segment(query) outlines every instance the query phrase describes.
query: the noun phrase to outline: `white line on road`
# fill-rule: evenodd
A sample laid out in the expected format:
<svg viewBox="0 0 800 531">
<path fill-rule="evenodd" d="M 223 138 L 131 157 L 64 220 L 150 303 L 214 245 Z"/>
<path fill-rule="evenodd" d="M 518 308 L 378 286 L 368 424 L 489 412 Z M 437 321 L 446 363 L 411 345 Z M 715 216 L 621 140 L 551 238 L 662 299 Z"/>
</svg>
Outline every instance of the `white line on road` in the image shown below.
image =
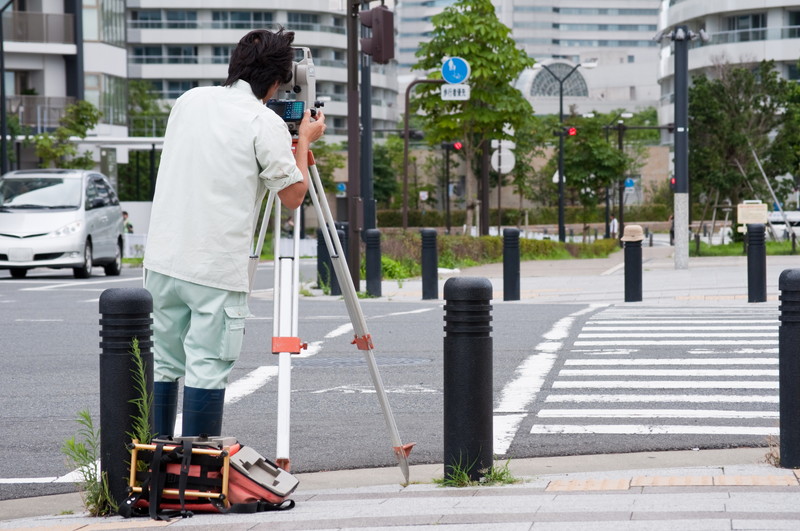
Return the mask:
<svg viewBox="0 0 800 531">
<path fill-rule="evenodd" d="M 634 435 L 754 435 L 760 436 L 779 435 L 779 427 L 712 426 L 649 425 L 534 425 L 530 434 L 595 434 Z"/>
<path fill-rule="evenodd" d="M 580 347 L 621 346 L 699 346 L 722 345 L 771 345 L 777 343 L 777 339 L 749 340 L 732 340 L 722 339 L 708 340 L 704 339 L 688 340 L 662 339 L 664 340 L 643 340 L 595 340 L 585 341 L 579 340 L 575 341 L 574 346 Z"/>
<path fill-rule="evenodd" d="M 663 409 L 542 409 L 537 416 L 541 418 L 693 418 L 716 419 L 778 419 L 780 414 L 776 411 L 747 411 L 713 410 Z"/>
<path fill-rule="evenodd" d="M 606 338 L 610 339 L 619 338 L 680 338 L 685 337 L 689 334 L 677 332 L 635 332 L 631 333 L 579 333 L 578 339 L 601 339 Z M 703 338 L 726 338 L 749 337 L 778 337 L 778 332 L 744 332 L 732 331 L 719 333 L 715 332 L 707 332 L 702 334 Z"/>
<path fill-rule="evenodd" d="M 536 346 L 532 355 L 525 359 L 515 372 L 515 376 L 501 391 L 499 402 L 495 409 L 494 452 L 498 455 L 506 454 L 520 424 L 525 416 L 517 413 L 526 411 L 541 389 L 546 377 L 551 371 L 557 358 L 557 352 L 563 347 L 561 340 L 567 338 L 576 318 L 606 305 L 594 304 L 560 319 L 543 337 L 545 341 Z M 515 413 L 515 415 L 501 415 L 506 412 Z"/>
<path fill-rule="evenodd" d="M 779 396 L 751 395 L 747 396 L 737 395 L 675 395 L 665 394 L 653 395 L 631 394 L 550 394 L 544 401 L 550 403 L 563 403 L 567 402 L 584 403 L 619 403 L 674 402 L 709 403 L 779 403 Z"/>
<path fill-rule="evenodd" d="M 746 377 L 753 376 L 771 376 L 778 377 L 778 369 L 699 369 L 691 368 L 689 369 L 575 369 L 565 369 L 560 371 L 559 376 L 581 376 L 585 377 L 596 376 L 651 376 L 655 377 L 674 376 L 682 377 L 693 376 L 723 376 L 727 377 L 738 376 Z"/>
<path fill-rule="evenodd" d="M 618 381 L 576 380 L 574 381 L 557 381 L 552 384 L 553 389 L 586 389 L 590 388 L 627 389 L 731 389 L 778 389 L 778 381 L 710 381 L 706 380 L 686 381 L 676 381 L 672 380 L 660 381 L 648 380 Z"/>
<path fill-rule="evenodd" d="M 711 326 L 660 326 L 648 325 L 636 326 L 632 324 L 628 326 L 588 326 L 583 327 L 582 332 L 620 332 L 643 331 L 718 331 L 729 332 L 733 330 L 733 332 L 763 330 L 774 331 L 778 329 L 778 324 L 758 326 L 738 326 L 732 329 L 729 325 Z"/>
<path fill-rule="evenodd" d="M 274 377 L 278 374 L 278 366 L 261 366 L 252 371 L 245 376 L 228 385 L 225 395 L 225 403 L 232 404 L 253 393 L 262 387 Z"/>
<path fill-rule="evenodd" d="M 604 359 L 567 360 L 564 365 L 573 366 L 590 366 L 661 365 L 778 365 L 778 358 L 689 358 L 661 359 L 634 359 L 602 358 Z"/>
<path fill-rule="evenodd" d="M 122 278 L 103 280 L 94 280 L 89 283 L 87 281 L 77 282 L 61 282 L 38 287 L 28 288 L 23 288 L 19 291 L 42 291 L 75 287 L 77 286 L 85 289 L 89 288 L 90 289 L 94 288 L 99 284 L 135 282 L 141 284 L 142 280 L 141 277 L 125 277 L 127 278 Z"/>
<path fill-rule="evenodd" d="M 778 326 L 776 320 L 738 319 L 698 319 L 694 320 L 680 319 L 637 319 L 634 315 L 624 318 L 630 321 L 630 325 L 696 325 L 715 325 L 724 326 L 732 324 L 753 325 L 760 324 Z M 587 326 L 599 326 L 611 328 L 620 326 L 621 319 L 617 318 L 605 320 L 599 320 L 595 318 L 587 323 Z"/>
</svg>

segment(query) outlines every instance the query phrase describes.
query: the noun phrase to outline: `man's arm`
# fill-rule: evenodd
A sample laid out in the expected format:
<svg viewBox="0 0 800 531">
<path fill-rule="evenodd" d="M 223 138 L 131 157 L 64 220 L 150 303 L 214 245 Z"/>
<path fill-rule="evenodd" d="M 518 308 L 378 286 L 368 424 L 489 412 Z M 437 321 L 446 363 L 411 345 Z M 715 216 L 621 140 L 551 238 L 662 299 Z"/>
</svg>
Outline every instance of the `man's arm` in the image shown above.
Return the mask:
<svg viewBox="0 0 800 531">
<path fill-rule="evenodd" d="M 303 118 L 298 129 L 298 137 L 295 147 L 295 155 L 296 164 L 298 168 L 304 176 L 303 182 L 295 183 L 280 191 L 278 195 L 283 205 L 290 209 L 298 208 L 302 204 L 308 189 L 309 176 L 308 157 L 309 149 L 312 142 L 322 137 L 326 128 L 324 114 L 318 109 L 315 121 L 310 121 L 310 110 L 306 110 Z"/>
</svg>

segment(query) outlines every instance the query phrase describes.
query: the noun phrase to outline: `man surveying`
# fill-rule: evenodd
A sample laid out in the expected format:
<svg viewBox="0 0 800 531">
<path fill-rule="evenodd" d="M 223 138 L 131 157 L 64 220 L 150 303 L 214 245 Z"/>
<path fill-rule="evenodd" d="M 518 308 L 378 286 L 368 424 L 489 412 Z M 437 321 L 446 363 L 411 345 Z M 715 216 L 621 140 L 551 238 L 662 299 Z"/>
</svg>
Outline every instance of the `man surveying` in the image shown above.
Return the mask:
<svg viewBox="0 0 800 531">
<path fill-rule="evenodd" d="M 231 55 L 227 79 L 222 86 L 193 88 L 180 97 L 170 113 L 156 185 L 144 262 L 146 287 L 153 296 L 154 381 L 153 426 L 159 437 L 173 436 L 177 412 L 178 380 L 184 377 L 182 436 L 221 435 L 224 397 L 230 371 L 241 350 L 247 307 L 249 254 L 259 204 L 265 190 L 276 192 L 284 207 L 298 209 L 307 193 L 309 178 L 309 145 L 325 133 L 325 117 L 318 109 L 312 122 L 310 110 L 305 111 L 296 132 L 293 154 L 292 137 L 283 119 L 265 105 L 282 85 L 292 80 L 294 60 L 293 33 L 281 31 L 253 30 L 242 38 Z"/>
</svg>

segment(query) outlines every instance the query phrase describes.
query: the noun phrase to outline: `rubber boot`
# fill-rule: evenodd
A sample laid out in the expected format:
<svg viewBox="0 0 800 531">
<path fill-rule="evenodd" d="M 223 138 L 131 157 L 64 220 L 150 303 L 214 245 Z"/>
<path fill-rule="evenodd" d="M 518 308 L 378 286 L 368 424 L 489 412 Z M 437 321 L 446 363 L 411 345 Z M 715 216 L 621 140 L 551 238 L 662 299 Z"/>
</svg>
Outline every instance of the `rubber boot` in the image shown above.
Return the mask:
<svg viewBox="0 0 800 531">
<path fill-rule="evenodd" d="M 208 389 L 194 388 L 184 386 L 182 437 L 203 435 L 211 437 L 221 435 L 225 389 Z"/>
<path fill-rule="evenodd" d="M 174 382 L 154 382 L 153 387 L 153 430 L 155 435 L 159 438 L 173 437 L 176 420 L 178 396 L 178 381 Z"/>
</svg>

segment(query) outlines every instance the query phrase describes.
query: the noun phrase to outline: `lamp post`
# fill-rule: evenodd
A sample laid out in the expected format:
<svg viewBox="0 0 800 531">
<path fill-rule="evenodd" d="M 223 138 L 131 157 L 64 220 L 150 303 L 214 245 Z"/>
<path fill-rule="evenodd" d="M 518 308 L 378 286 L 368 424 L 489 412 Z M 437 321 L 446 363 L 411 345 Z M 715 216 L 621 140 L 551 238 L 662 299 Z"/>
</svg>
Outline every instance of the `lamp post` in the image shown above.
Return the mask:
<svg viewBox="0 0 800 531">
<path fill-rule="evenodd" d="M 3 12 L 13 4 L 13 0 L 8 0 L 0 9 L 0 138 L 0 175 L 5 174 L 8 170 L 8 161 L 7 134 L 8 130 L 5 79 L 4 44 L 3 21 Z"/>
<path fill-rule="evenodd" d="M 606 135 L 606 141 L 609 142 L 609 130 L 612 128 L 619 128 L 626 127 L 620 118 L 632 118 L 633 114 L 629 112 L 621 112 L 608 125 L 604 127 Z M 610 196 L 611 190 L 607 186 L 605 200 L 605 239 L 610 238 Z M 618 233 L 621 235 L 623 231 L 623 216 L 624 184 L 624 175 L 619 184 L 620 188 L 620 201 L 619 224 Z M 618 137 L 618 147 L 621 152 L 623 149 L 623 139 L 624 129 L 620 129 Z"/>
<path fill-rule="evenodd" d="M 563 120 L 564 116 L 563 111 L 563 91 L 564 83 L 581 65 L 580 63 L 575 65 L 564 77 L 560 77 L 553 72 L 548 66 L 542 63 L 536 63 L 534 68 L 539 67 L 543 68 L 556 80 L 559 85 L 559 122 L 560 126 L 559 130 L 556 134 L 559 138 L 558 178 L 558 229 L 560 242 L 565 242 L 566 239 L 564 213 L 564 163 L 563 159 L 564 139 Z"/>
</svg>

